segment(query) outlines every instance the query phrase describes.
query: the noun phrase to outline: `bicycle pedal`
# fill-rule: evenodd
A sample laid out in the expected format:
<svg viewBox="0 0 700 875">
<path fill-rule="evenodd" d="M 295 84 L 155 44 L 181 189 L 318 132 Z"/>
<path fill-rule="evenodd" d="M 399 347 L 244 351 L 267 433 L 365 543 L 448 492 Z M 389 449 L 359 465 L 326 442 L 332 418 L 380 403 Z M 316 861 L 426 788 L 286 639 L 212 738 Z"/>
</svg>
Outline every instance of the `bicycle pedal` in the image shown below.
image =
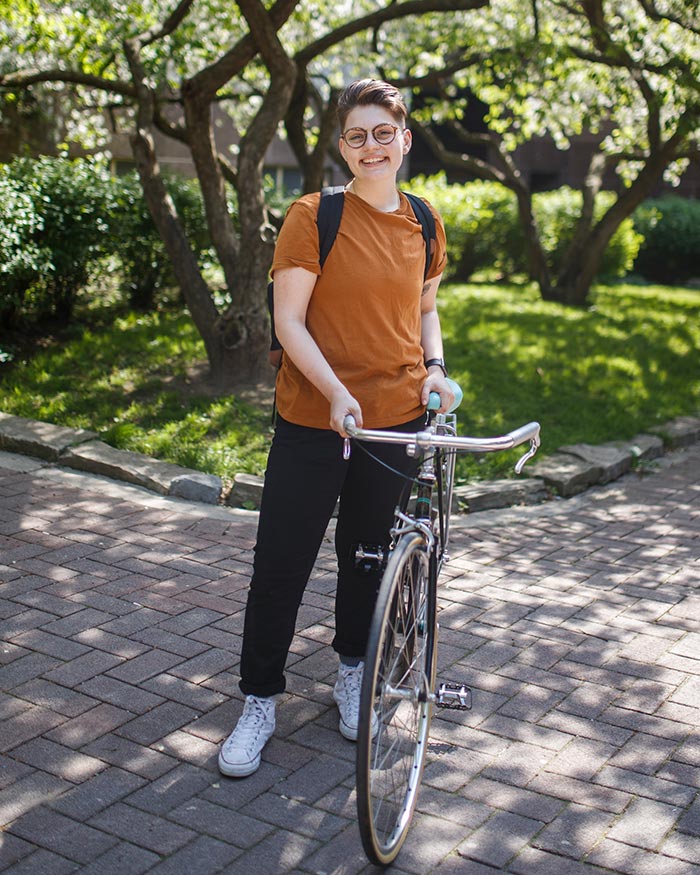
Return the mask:
<svg viewBox="0 0 700 875">
<path fill-rule="evenodd" d="M 441 683 L 438 689 L 435 702 L 436 706 L 443 709 L 460 710 L 462 711 L 471 710 L 472 706 L 472 690 L 463 684 L 447 683 Z"/>
</svg>

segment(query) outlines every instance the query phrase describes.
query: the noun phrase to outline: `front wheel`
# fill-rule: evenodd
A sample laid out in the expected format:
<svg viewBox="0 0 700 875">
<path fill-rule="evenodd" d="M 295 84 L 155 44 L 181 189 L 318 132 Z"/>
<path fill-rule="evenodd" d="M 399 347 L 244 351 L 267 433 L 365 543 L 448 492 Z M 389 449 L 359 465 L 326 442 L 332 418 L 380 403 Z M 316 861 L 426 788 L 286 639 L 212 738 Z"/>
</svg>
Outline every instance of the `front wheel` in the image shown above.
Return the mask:
<svg viewBox="0 0 700 875">
<path fill-rule="evenodd" d="M 391 555 L 383 577 L 370 629 L 361 696 L 357 756 L 357 800 L 359 825 L 363 846 L 369 859 L 380 865 L 387 865 L 396 857 L 407 834 L 416 801 L 424 764 L 432 711 L 432 693 L 434 688 L 436 645 L 435 596 L 429 585 L 430 560 L 424 537 L 417 533 L 407 533 L 401 537 Z"/>
</svg>

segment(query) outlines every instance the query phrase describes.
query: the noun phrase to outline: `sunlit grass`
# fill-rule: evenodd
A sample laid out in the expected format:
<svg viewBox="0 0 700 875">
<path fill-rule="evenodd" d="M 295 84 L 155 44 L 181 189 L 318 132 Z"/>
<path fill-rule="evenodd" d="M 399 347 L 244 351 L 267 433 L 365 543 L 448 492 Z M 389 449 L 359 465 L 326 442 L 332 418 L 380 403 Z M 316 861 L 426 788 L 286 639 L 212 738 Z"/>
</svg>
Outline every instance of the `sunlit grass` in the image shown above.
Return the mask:
<svg viewBox="0 0 700 875">
<path fill-rule="evenodd" d="M 574 310 L 541 300 L 533 287 L 453 286 L 442 293 L 441 312 L 447 356 L 452 375 L 462 384 L 466 396 L 459 413 L 463 433 L 500 433 L 534 418 L 542 423 L 543 453 L 551 453 L 561 445 L 579 442 L 595 443 L 630 438 L 641 431 L 681 414 L 700 413 L 700 293 L 691 290 L 620 285 L 598 288 L 590 309 Z M 483 457 L 460 467 L 464 476 L 492 476 L 506 473 L 502 457 Z"/>
<path fill-rule="evenodd" d="M 14 364 L 0 384 L 0 408 L 6 412 L 50 422 L 93 429 L 110 445 L 139 452 L 230 479 L 237 472 L 255 473 L 263 471 L 270 437 L 270 410 L 259 410 L 228 394 L 214 396 L 191 386 L 188 375 L 193 365 L 204 360 L 204 347 L 189 317 L 182 311 L 166 311 L 145 315 L 126 315 L 98 328 L 73 326 L 66 334 L 25 361 Z"/>
<path fill-rule="evenodd" d="M 666 287 L 610 286 L 597 288 L 591 308 L 577 311 L 541 300 L 532 286 L 454 285 L 441 289 L 440 306 L 449 372 L 462 385 L 465 398 L 458 414 L 462 434 L 499 434 L 535 418 L 542 423 L 543 456 L 565 444 L 630 438 L 647 428 L 683 414 L 700 415 L 700 292 Z M 239 472 L 262 473 L 271 434 L 269 404 L 256 408 L 229 394 L 213 395 L 187 376 L 205 359 L 203 345 L 187 313 L 174 309 L 141 316 L 91 312 L 88 325 L 75 325 L 22 360 L 6 366 L 0 382 L 0 408 L 8 413 L 97 431 L 105 442 L 228 478 Z M 508 475 L 517 453 L 464 459 L 459 468 L 461 478 L 490 478 Z"/>
</svg>

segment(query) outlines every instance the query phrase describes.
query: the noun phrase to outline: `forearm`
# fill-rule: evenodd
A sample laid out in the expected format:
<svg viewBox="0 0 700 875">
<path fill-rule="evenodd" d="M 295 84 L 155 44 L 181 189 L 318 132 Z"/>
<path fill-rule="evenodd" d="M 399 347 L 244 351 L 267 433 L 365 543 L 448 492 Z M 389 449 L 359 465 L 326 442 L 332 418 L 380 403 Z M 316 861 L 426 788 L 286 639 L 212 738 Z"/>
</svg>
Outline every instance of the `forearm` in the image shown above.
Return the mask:
<svg viewBox="0 0 700 875">
<path fill-rule="evenodd" d="M 302 373 L 330 402 L 335 395 L 344 388 L 315 341 L 304 324 L 290 320 L 277 326 L 277 334 L 286 354 Z"/>
<path fill-rule="evenodd" d="M 431 309 L 421 314 L 421 343 L 424 353 L 424 360 L 436 358 L 443 359 L 443 345 L 439 315 L 436 309 Z"/>
</svg>

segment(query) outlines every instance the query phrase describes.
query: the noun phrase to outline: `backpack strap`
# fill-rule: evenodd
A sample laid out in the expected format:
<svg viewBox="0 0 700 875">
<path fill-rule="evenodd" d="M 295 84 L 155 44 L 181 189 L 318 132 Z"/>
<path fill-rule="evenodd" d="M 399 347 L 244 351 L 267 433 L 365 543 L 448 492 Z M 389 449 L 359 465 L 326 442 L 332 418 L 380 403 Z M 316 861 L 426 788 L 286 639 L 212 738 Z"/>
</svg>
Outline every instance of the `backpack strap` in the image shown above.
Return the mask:
<svg viewBox="0 0 700 875">
<path fill-rule="evenodd" d="M 322 189 L 316 221 L 318 226 L 319 244 L 319 264 L 322 269 L 336 238 L 341 221 L 344 204 L 344 186 L 327 186 Z"/>
<path fill-rule="evenodd" d="M 416 217 L 421 224 L 423 237 L 425 242 L 426 252 L 424 275 L 424 280 L 426 279 L 429 271 L 436 239 L 436 227 L 434 217 L 430 209 L 425 202 L 419 197 L 406 191 L 402 191 L 409 201 Z"/>
</svg>

